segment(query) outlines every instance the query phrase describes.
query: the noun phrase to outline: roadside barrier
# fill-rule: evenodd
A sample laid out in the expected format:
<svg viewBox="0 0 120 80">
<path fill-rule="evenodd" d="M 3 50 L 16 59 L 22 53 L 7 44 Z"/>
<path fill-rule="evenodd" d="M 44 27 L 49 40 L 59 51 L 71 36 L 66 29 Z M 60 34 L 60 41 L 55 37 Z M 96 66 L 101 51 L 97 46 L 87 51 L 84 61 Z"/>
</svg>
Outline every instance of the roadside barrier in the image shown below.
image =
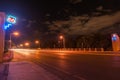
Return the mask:
<svg viewBox="0 0 120 80">
<path fill-rule="evenodd" d="M 86 51 L 91 52 L 99 52 L 97 51 L 103 52 L 104 50 L 104 48 L 48 48 L 50 49 L 46 48 L 48 49 L 40 49 L 43 50 L 53 50 L 66 51 L 79 51 L 88 52 Z"/>
</svg>

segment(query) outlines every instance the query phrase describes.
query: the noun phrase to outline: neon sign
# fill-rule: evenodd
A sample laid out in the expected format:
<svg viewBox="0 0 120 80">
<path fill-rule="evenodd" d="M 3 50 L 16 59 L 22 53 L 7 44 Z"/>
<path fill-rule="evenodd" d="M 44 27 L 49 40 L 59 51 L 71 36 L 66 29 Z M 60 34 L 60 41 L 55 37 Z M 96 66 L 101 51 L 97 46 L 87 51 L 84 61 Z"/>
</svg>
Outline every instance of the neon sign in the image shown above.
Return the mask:
<svg viewBox="0 0 120 80">
<path fill-rule="evenodd" d="M 14 24 L 16 23 L 16 17 L 10 15 L 9 17 L 8 15 L 7 22 Z"/>
<path fill-rule="evenodd" d="M 16 17 L 10 15 L 6 18 L 8 19 L 6 20 L 4 28 L 5 30 L 11 26 L 13 26 L 11 25 L 16 23 Z"/>
<path fill-rule="evenodd" d="M 11 26 L 13 25 L 11 24 L 6 24 L 4 27 L 5 30 Z"/>
</svg>

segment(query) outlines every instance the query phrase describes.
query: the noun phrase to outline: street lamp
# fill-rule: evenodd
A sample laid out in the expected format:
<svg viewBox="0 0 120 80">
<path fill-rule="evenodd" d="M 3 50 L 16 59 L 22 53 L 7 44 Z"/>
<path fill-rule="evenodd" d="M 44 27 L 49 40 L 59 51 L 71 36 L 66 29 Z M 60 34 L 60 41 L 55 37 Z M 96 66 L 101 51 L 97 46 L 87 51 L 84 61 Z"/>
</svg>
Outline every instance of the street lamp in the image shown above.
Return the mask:
<svg viewBox="0 0 120 80">
<path fill-rule="evenodd" d="M 35 44 L 38 44 L 40 49 L 40 42 L 41 41 L 37 40 L 36 39 Z"/>
<path fill-rule="evenodd" d="M 20 44 L 21 47 L 23 47 L 23 44 Z"/>
<path fill-rule="evenodd" d="M 27 47 L 31 46 L 30 45 L 29 41 L 28 43 L 27 41 L 24 45 Z"/>
<path fill-rule="evenodd" d="M 10 33 L 10 50 L 12 47 L 12 35 L 17 36 L 19 35 L 19 32 L 12 32 L 14 33 Z"/>
<path fill-rule="evenodd" d="M 58 37 L 62 40 L 63 46 L 64 49 L 65 47 L 65 38 L 61 35 Z"/>
</svg>

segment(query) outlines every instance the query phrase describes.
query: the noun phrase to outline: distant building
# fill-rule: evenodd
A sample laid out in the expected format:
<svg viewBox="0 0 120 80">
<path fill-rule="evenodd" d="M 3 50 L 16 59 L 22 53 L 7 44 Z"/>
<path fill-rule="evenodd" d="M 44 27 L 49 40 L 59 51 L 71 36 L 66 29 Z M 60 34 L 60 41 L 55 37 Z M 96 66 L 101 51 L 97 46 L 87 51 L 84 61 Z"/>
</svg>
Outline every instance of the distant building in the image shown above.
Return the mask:
<svg viewBox="0 0 120 80">
<path fill-rule="evenodd" d="M 120 49 L 120 40 L 119 36 L 115 33 L 111 35 L 112 43 L 112 47 L 113 51 L 119 51 Z"/>
</svg>

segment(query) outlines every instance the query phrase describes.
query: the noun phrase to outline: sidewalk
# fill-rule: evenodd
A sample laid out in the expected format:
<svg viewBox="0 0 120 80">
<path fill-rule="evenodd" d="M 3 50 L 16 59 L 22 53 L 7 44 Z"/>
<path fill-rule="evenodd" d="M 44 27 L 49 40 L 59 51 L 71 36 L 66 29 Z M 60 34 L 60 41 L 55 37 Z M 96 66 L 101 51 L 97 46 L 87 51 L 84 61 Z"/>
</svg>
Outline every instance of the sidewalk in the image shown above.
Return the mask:
<svg viewBox="0 0 120 80">
<path fill-rule="evenodd" d="M 0 66 L 0 80 L 7 80 L 8 72 L 8 65 L 6 64 L 1 63 Z"/>
<path fill-rule="evenodd" d="M 45 70 L 45 69 L 35 64 L 30 62 L 23 61 L 21 62 L 7 62 L 0 65 L 0 80 L 60 80 L 58 77 Z"/>
<path fill-rule="evenodd" d="M 30 62 L 24 62 L 26 61 L 22 62 L 9 62 L 9 69 L 8 73 L 7 80 L 61 80 L 59 79 L 54 75 L 50 73 L 41 67 L 35 64 Z"/>
<path fill-rule="evenodd" d="M 52 74 L 43 68 L 31 62 L 24 61 L 14 62 L 9 62 L 10 59 L 13 58 L 13 53 L 9 52 L 9 53 L 5 55 L 3 59 L 4 59 L 4 62 L 0 64 L 0 80 L 60 80 L 58 77 Z"/>
</svg>

